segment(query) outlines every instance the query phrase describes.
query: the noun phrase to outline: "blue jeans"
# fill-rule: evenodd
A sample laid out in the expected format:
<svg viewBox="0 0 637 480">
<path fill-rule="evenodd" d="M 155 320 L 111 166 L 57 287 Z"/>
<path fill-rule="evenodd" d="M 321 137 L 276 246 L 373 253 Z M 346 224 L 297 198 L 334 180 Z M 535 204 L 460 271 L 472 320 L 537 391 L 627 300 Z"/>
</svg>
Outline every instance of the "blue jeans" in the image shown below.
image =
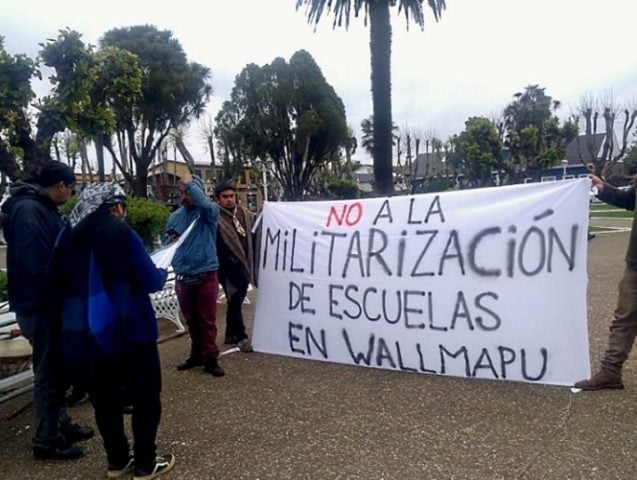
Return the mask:
<svg viewBox="0 0 637 480">
<path fill-rule="evenodd" d="M 34 374 L 34 385 L 33 398 L 36 421 L 36 426 L 33 441 L 36 446 L 49 447 L 54 445 L 60 440 L 59 427 L 70 422 L 65 406 L 65 386 L 62 373 L 62 358 L 61 327 L 52 316 L 46 313 L 38 313 L 36 314 L 16 314 L 16 318 L 24 336 L 28 339 L 31 344 L 33 353 L 32 358 Z"/>
</svg>

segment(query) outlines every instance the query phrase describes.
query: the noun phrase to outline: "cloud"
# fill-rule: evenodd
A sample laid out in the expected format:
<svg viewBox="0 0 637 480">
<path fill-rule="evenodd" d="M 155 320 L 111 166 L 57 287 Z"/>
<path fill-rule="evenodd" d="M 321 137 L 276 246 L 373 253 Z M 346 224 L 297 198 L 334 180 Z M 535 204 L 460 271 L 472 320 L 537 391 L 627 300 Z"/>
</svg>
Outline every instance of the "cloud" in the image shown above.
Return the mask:
<svg viewBox="0 0 637 480">
<path fill-rule="evenodd" d="M 633 0 L 616 0 L 603 6 L 596 0 L 449 0 L 441 21 L 436 23 L 429 11 L 425 11 L 425 32 L 413 25 L 406 31 L 403 17 L 393 16 L 392 80 L 393 90 L 393 117 L 396 124 L 434 130 L 443 138 L 460 131 L 467 117 L 481 115 L 489 117 L 503 109 L 515 93 L 536 82 L 545 88 L 548 94 L 564 103 L 564 117 L 587 91 L 597 95 L 612 89 L 618 99 L 634 98 L 637 81 L 637 57 L 632 54 L 634 21 L 637 5 Z M 352 20 L 349 30 L 332 28 L 332 17 L 325 17 L 316 29 L 307 23 L 304 12 L 295 10 L 293 0 L 210 1 L 203 8 L 201 2 L 189 0 L 166 6 L 147 0 L 113 0 L 98 12 L 91 2 L 31 0 L 27 2 L 5 2 L 0 24 L 9 52 L 37 55 L 38 43 L 57 35 L 58 30 L 67 26 L 82 33 L 87 42 L 95 44 L 104 32 L 115 27 L 149 23 L 172 31 L 191 59 L 212 68 L 215 95 L 208 108 L 212 115 L 229 96 L 235 77 L 248 63 L 265 64 L 280 56 L 287 59 L 297 50 L 305 49 L 310 52 L 345 104 L 349 122 L 360 135 L 360 122 L 371 114 L 369 51 L 369 33 L 361 18 Z M 207 158 L 202 142 L 192 134 L 189 143 L 197 159 Z M 361 160 L 369 161 L 359 149 Z"/>
</svg>

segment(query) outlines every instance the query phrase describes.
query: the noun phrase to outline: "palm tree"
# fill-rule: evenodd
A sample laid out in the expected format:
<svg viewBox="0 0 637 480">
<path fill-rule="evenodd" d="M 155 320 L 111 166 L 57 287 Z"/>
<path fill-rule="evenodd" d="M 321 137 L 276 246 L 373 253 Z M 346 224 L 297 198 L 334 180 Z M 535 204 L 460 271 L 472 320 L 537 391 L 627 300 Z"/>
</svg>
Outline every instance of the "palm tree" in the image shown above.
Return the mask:
<svg viewBox="0 0 637 480">
<path fill-rule="evenodd" d="M 374 131 L 373 129 L 374 119 L 373 115 L 367 118 L 366 118 L 361 121 L 361 129 L 362 135 L 361 139 L 362 141 L 361 145 L 367 152 L 373 156 L 374 150 Z M 396 145 L 400 138 L 400 134 L 399 127 L 392 123 L 391 134 L 391 144 L 392 146 Z"/>
<path fill-rule="evenodd" d="M 306 12 L 309 23 L 318 24 L 324 11 L 334 14 L 333 29 L 345 22 L 345 28 L 348 28 L 352 6 L 356 17 L 363 11 L 365 23 L 370 19 L 371 86 L 373 103 L 373 150 L 375 187 L 377 194 L 389 194 L 393 192 L 392 169 L 392 125 L 391 102 L 391 36 L 390 7 L 398 5 L 399 11 L 404 13 L 408 28 L 410 17 L 421 29 L 424 29 L 423 0 L 297 0 L 296 9 L 306 5 Z M 437 21 L 446 5 L 444 0 L 426 0 Z"/>
</svg>

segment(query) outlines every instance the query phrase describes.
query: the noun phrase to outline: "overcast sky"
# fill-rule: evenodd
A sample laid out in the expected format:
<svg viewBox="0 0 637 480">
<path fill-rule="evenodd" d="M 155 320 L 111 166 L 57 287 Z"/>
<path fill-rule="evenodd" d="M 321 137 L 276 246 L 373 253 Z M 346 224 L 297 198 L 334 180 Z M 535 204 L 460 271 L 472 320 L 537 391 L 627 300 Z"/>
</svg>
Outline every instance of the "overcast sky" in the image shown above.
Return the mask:
<svg viewBox="0 0 637 480">
<path fill-rule="evenodd" d="M 512 95 L 530 84 L 541 84 L 549 95 L 563 103 L 561 116 L 565 118 L 585 94 L 600 96 L 612 93 L 618 102 L 637 99 L 637 49 L 634 38 L 637 0 L 447 0 L 447 9 L 437 24 L 427 9 L 425 32 L 412 25 L 406 32 L 404 18 L 393 15 L 392 77 L 394 124 L 420 131 L 433 131 L 442 139 L 461 131 L 468 116 L 496 116 L 512 100 Z M 147 24 L 170 30 L 181 43 L 190 60 L 206 65 L 211 69 L 214 94 L 207 110 L 214 116 L 224 100 L 228 99 L 236 75 L 249 63 L 265 64 L 280 56 L 288 60 L 296 50 L 305 49 L 311 53 L 328 81 L 344 101 L 348 121 L 360 139 L 360 122 L 371 114 L 369 33 L 361 18 L 352 20 L 349 30 L 332 28 L 332 17 L 324 17 L 316 30 L 307 23 L 304 12 L 295 10 L 296 0 L 221 0 L 164 2 L 160 0 L 112 0 L 101 2 L 66 0 L 0 0 L 0 32 L 10 53 L 37 55 L 39 43 L 56 36 L 59 29 L 69 27 L 80 32 L 87 43 L 96 44 L 104 32 L 116 27 Z M 202 141 L 192 134 L 188 144 L 198 161 L 207 159 Z M 355 158 L 367 162 L 367 156 L 359 149 Z"/>
</svg>

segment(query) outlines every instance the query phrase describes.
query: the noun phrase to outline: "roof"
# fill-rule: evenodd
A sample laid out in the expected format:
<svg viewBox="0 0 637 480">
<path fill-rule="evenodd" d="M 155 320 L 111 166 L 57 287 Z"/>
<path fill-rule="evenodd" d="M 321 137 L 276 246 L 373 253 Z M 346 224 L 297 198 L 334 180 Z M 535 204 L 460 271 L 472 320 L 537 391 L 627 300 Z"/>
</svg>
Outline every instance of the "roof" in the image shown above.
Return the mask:
<svg viewBox="0 0 637 480">
<path fill-rule="evenodd" d="M 433 152 L 429 152 L 418 154 L 412 165 L 412 174 L 413 178 L 422 178 L 426 176 L 432 176 L 440 173 L 446 161 L 446 155 L 444 151 L 435 151 Z"/>
<path fill-rule="evenodd" d="M 587 135 L 583 134 L 571 141 L 566 147 L 566 157 L 569 165 L 587 164 L 592 163 L 593 159 L 590 152 L 588 145 Z M 596 152 L 595 158 L 599 158 L 605 137 L 606 137 L 605 133 L 598 133 L 593 136 L 593 151 Z"/>
</svg>

